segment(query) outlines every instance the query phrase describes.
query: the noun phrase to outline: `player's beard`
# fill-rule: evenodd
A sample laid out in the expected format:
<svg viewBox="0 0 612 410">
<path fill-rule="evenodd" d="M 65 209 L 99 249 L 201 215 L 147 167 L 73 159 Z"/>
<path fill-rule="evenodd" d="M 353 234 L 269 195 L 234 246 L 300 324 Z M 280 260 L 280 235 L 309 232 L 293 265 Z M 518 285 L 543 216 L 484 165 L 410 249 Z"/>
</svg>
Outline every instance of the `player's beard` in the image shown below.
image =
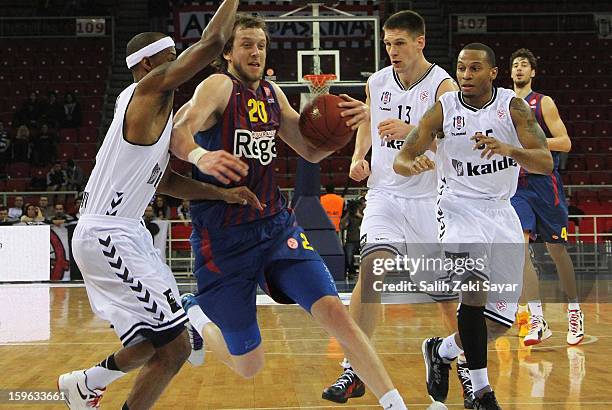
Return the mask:
<svg viewBox="0 0 612 410">
<path fill-rule="evenodd" d="M 261 80 L 263 72 L 262 68 L 259 69 L 257 74 L 254 74 L 249 68 L 251 67 L 247 64 L 243 65 L 242 65 L 235 67 L 238 74 L 245 80 L 249 82 L 255 82 Z"/>
<path fill-rule="evenodd" d="M 513 80 L 514 82 L 515 87 L 523 88 L 524 87 L 529 83 L 529 80 Z"/>
</svg>

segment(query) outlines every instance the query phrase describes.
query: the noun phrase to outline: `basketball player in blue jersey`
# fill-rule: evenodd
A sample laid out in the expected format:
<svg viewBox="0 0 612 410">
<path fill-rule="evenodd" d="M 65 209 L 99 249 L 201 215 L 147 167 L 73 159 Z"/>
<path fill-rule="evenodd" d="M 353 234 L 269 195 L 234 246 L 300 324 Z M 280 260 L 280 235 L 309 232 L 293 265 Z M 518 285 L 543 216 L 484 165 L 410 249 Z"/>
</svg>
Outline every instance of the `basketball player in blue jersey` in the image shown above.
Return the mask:
<svg viewBox="0 0 612 410">
<path fill-rule="evenodd" d="M 568 212 L 562 180 L 558 170 L 559 152 L 570 152 L 571 143 L 567 130 L 551 97 L 533 91 L 531 86 L 532 80 L 536 76 L 537 60 L 530 50 L 522 48 L 515 51 L 511 57 L 511 75 L 517 96 L 525 99 L 532 109 L 539 124 L 546 134 L 548 147 L 554 158 L 554 172 L 548 175 L 531 174 L 522 168 L 516 193 L 511 201 L 521 221 L 527 244 L 523 291 L 521 302 L 528 302 L 530 317 L 525 306 L 519 306 L 518 318 L 524 338 L 525 345 L 535 345 L 550 337 L 552 333 L 544 319 L 537 275 L 529 254 L 529 236 L 540 236 L 546 244 L 547 249 L 556 266 L 562 287 L 568 299 L 568 330 L 566 340 L 569 345 L 575 345 L 581 342 L 584 336 L 584 317 L 577 299 L 577 289 L 573 263 L 566 248 L 567 238 Z"/>
<path fill-rule="evenodd" d="M 280 137 L 299 154 L 310 162 L 317 162 L 331 153 L 313 149 L 301 135 L 298 127 L 299 115 L 290 105 L 286 96 L 278 86 L 262 79 L 269 41 L 265 23 L 262 19 L 244 15 L 236 19 L 232 38 L 226 44 L 220 63 L 223 73 L 212 75 L 198 86 L 193 97 L 177 114 L 173 134 L 173 151 L 183 158 L 198 145 L 202 151 L 224 149 L 249 164 L 249 174 L 236 184 L 249 187 L 258 197 L 264 206 L 258 210 L 240 206 L 229 206 L 217 201 L 192 201 L 191 213 L 193 223 L 192 246 L 196 255 L 195 270 L 198 286 L 197 295 L 184 296 L 183 303 L 192 324 L 222 361 L 243 377 L 251 378 L 263 368 L 264 354 L 256 313 L 256 290 L 258 285 L 278 302 L 299 304 L 331 335 L 338 340 L 361 377 L 378 399 L 383 408 L 406 409 L 403 400 L 393 385 L 383 365 L 363 333 L 351 318 L 338 296 L 335 284 L 326 266 L 289 210 L 276 182 L 273 165 L 276 154 L 275 139 Z M 361 102 L 348 101 L 361 116 L 368 115 Z M 212 183 L 220 183 L 208 176 L 196 171 L 193 178 Z"/>
</svg>

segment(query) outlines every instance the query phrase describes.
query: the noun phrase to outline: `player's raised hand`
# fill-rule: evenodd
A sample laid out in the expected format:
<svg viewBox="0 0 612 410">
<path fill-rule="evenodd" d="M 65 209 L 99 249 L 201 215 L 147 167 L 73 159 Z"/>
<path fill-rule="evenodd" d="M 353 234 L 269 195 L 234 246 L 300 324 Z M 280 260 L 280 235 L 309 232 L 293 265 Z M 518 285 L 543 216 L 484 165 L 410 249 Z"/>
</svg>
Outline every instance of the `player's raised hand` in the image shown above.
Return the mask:
<svg viewBox="0 0 612 410">
<path fill-rule="evenodd" d="M 427 171 L 435 169 L 435 163 L 425 155 L 418 155 L 412 162 L 409 167 L 408 172 L 409 176 L 417 175 Z"/>
<path fill-rule="evenodd" d="M 238 187 L 223 189 L 222 196 L 223 201 L 229 204 L 249 205 L 254 208 L 258 210 L 262 211 L 266 205 L 261 203 L 257 197 L 249 188 L 244 186 Z"/>
<path fill-rule="evenodd" d="M 201 156 L 197 163 L 198 169 L 203 173 L 213 176 L 223 184 L 227 184 L 233 181 L 238 183 L 248 172 L 248 165 L 228 152 L 221 150 L 216 151 L 210 151 Z"/>
<path fill-rule="evenodd" d="M 367 178 L 371 173 L 368 161 L 364 159 L 360 159 L 362 160 L 353 161 L 350 166 L 349 177 L 354 180 L 358 182 L 363 180 Z"/>
<path fill-rule="evenodd" d="M 415 128 L 415 125 L 408 124 L 404 121 L 397 119 L 389 119 L 383 121 L 378 124 L 378 129 L 379 137 L 385 141 L 392 140 L 404 140 L 411 130 Z"/>
<path fill-rule="evenodd" d="M 482 150 L 480 157 L 483 158 L 486 156 L 486 159 L 490 159 L 494 154 L 511 157 L 513 151 L 513 147 L 507 144 L 501 142 L 494 137 L 490 135 L 486 136 L 481 133 L 477 133 L 469 139 L 473 140 L 475 143 L 472 150 Z"/>
<path fill-rule="evenodd" d="M 369 121 L 370 117 L 370 113 L 369 106 L 364 103 L 345 94 L 341 94 L 338 96 L 345 100 L 345 102 L 338 103 L 338 107 L 342 108 L 346 108 L 341 114 L 342 117 L 352 117 L 346 121 L 346 125 L 351 127 L 351 129 L 356 130 L 361 124 L 361 123 Z"/>
</svg>

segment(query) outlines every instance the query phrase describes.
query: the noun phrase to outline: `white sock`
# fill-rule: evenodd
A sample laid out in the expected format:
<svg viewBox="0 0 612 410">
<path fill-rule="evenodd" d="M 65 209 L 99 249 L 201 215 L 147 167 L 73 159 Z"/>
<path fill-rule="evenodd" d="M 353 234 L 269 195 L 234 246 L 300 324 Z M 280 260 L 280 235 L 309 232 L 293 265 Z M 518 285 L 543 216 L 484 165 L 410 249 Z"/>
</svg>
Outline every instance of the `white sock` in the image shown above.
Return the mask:
<svg viewBox="0 0 612 410">
<path fill-rule="evenodd" d="M 529 308 L 531 315 L 543 317 L 543 311 L 542 304 L 540 300 L 534 300 L 528 302 Z"/>
<path fill-rule="evenodd" d="M 443 339 L 443 340 L 439 347 L 438 352 L 441 357 L 449 360 L 453 360 L 460 354 L 464 352 L 457 344 L 455 338 L 455 334 L 453 334 Z"/>
<path fill-rule="evenodd" d="M 408 410 L 404 402 L 397 389 L 394 389 L 384 394 L 379 400 L 379 402 L 384 409 L 403 410 Z"/>
<path fill-rule="evenodd" d="M 194 328 L 202 337 L 203 329 L 205 325 L 212 321 L 207 317 L 199 306 L 193 306 L 186 312 L 190 322 Z"/>
<path fill-rule="evenodd" d="M 580 306 L 579 303 L 575 302 L 576 303 L 569 303 L 568 306 L 568 310 L 580 310 Z"/>
<path fill-rule="evenodd" d="M 122 377 L 127 374 L 121 371 L 115 370 L 110 370 L 104 367 L 97 365 L 85 371 L 86 379 L 86 384 L 88 388 L 92 390 L 97 389 L 104 389 L 108 385 L 114 381 Z"/>
<path fill-rule="evenodd" d="M 345 357 L 343 361 L 339 364 L 345 369 L 352 368 L 352 367 L 348 359 Z"/>
<path fill-rule="evenodd" d="M 483 368 L 481 369 L 473 370 L 469 370 L 470 374 L 470 378 L 472 382 L 473 392 L 475 393 L 490 385 L 489 384 L 487 368 Z"/>
</svg>

